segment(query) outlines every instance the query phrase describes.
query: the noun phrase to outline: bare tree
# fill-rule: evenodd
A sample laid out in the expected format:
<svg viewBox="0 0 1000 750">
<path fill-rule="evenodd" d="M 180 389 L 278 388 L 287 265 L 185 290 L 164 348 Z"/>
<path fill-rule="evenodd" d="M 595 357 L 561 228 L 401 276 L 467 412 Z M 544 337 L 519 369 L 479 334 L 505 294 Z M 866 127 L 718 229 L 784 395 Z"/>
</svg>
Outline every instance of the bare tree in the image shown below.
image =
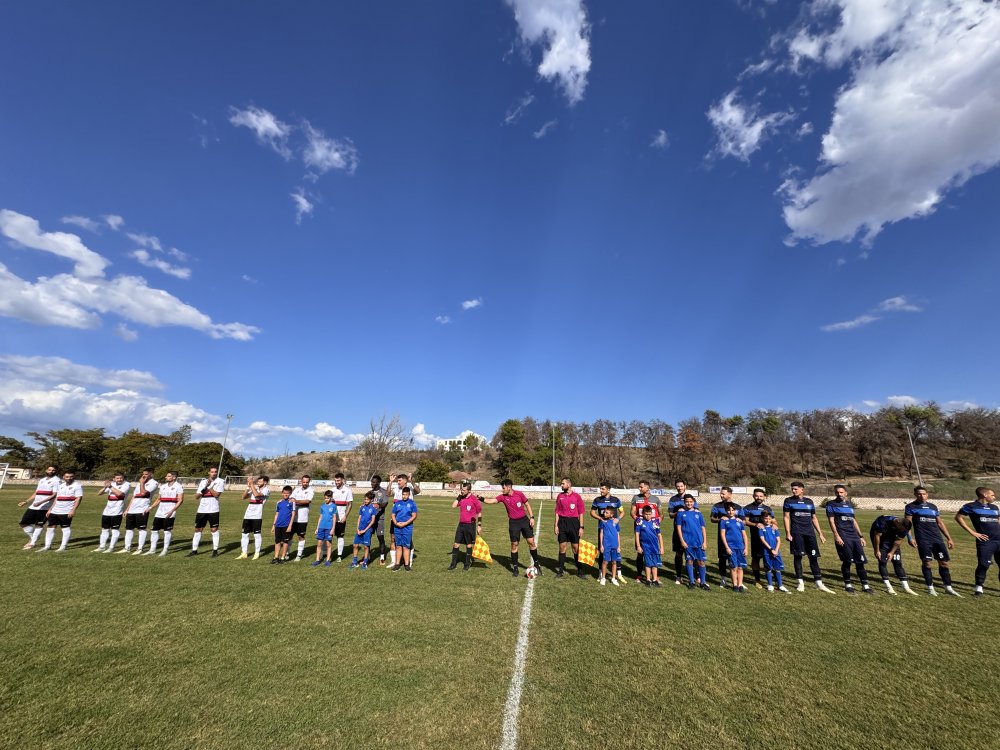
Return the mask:
<svg viewBox="0 0 1000 750">
<path fill-rule="evenodd" d="M 371 419 L 369 434 L 359 442 L 355 449 L 362 455 L 367 478 L 375 474 L 387 474 L 391 466 L 392 459 L 395 454 L 411 447 L 412 443 L 407 427 L 403 424 L 397 414 L 390 416 L 384 413 L 380 417 Z"/>
</svg>

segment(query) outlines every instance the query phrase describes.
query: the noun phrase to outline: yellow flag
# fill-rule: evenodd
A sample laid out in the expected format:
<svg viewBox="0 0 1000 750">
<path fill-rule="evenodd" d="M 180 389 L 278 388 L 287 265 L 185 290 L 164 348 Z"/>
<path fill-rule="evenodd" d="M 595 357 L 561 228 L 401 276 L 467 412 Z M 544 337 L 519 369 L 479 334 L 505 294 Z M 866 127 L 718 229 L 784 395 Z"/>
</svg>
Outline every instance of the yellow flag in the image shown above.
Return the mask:
<svg viewBox="0 0 1000 750">
<path fill-rule="evenodd" d="M 597 558 L 598 552 L 597 546 L 583 539 L 580 539 L 578 547 L 578 558 L 581 563 L 594 566 Z"/>
<path fill-rule="evenodd" d="M 473 558 L 483 560 L 489 564 L 493 563 L 489 547 L 485 540 L 481 536 L 477 536 L 472 552 Z"/>
</svg>

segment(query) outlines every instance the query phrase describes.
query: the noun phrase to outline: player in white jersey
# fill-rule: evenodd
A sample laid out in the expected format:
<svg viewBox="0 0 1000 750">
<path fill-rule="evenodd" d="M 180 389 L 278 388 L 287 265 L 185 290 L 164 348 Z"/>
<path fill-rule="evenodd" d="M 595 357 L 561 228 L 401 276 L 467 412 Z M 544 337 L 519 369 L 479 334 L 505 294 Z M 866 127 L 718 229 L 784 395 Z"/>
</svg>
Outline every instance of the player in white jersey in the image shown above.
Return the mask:
<svg viewBox="0 0 1000 750">
<path fill-rule="evenodd" d="M 53 466 L 48 466 L 43 477 L 39 479 L 35 492 L 25 500 L 18 503 L 18 507 L 28 506 L 24 513 L 19 525 L 28 537 L 28 542 L 23 546 L 23 550 L 29 550 L 34 547 L 45 526 L 45 516 L 57 493 L 60 481 L 57 475 L 57 469 Z"/>
<path fill-rule="evenodd" d="M 295 507 L 295 519 L 292 526 L 292 533 L 298 536 L 297 554 L 294 561 L 300 561 L 304 555 L 305 547 L 305 537 L 307 528 L 310 506 L 313 498 L 314 490 L 310 487 L 311 477 L 307 475 L 303 475 L 300 480 L 300 485 L 293 490 L 291 498 Z"/>
<path fill-rule="evenodd" d="M 253 533 L 255 554 L 252 559 L 257 560 L 260 556 L 262 545 L 262 522 L 264 505 L 269 495 L 269 478 L 266 474 L 255 479 L 253 476 L 249 477 L 246 490 L 242 496 L 248 503 L 243 520 L 241 540 L 241 554 L 237 559 L 243 560 L 248 558 L 249 537 Z"/>
<path fill-rule="evenodd" d="M 219 533 L 220 507 L 219 500 L 225 488 L 224 480 L 218 477 L 218 471 L 216 467 L 211 467 L 208 472 L 208 477 L 200 480 L 196 495 L 199 500 L 199 505 L 196 512 L 195 529 L 192 541 L 192 548 L 187 556 L 191 557 L 197 554 L 204 527 L 208 525 L 211 530 L 213 548 L 212 557 L 218 557 L 219 551 L 220 531 Z"/>
<path fill-rule="evenodd" d="M 61 528 L 62 536 L 61 544 L 57 551 L 61 552 L 65 551 L 70 537 L 72 520 L 83 496 L 83 486 L 75 480 L 74 472 L 65 472 L 63 478 L 58 487 L 54 501 L 46 514 L 47 526 L 44 546 L 41 551 L 49 551 L 55 535 L 55 530 L 57 526 Z"/>
<path fill-rule="evenodd" d="M 108 497 L 102 516 L 99 546 L 94 552 L 111 553 L 119 537 L 130 485 L 125 479 L 123 472 L 118 472 L 114 476 L 112 481 L 105 481 L 103 489 L 98 493 Z"/>
<path fill-rule="evenodd" d="M 177 480 L 176 472 L 167 472 L 164 483 L 159 486 L 159 495 L 149 510 L 156 509 L 153 524 L 150 547 L 147 555 L 155 555 L 160 531 L 164 531 L 164 543 L 160 556 L 166 556 L 170 544 L 177 511 L 183 503 L 183 486 Z"/>
<path fill-rule="evenodd" d="M 353 495 L 351 489 L 345 484 L 345 475 L 339 472 L 334 475 L 335 487 L 332 491 L 333 500 L 336 507 L 337 518 L 334 527 L 334 534 L 337 539 L 337 562 L 342 561 L 344 545 L 344 536 L 347 524 L 347 519 L 351 511 L 353 503 Z"/>
<path fill-rule="evenodd" d="M 158 489 L 158 483 L 153 478 L 152 469 L 146 468 L 142 472 L 133 490 L 133 494 L 125 513 L 125 533 L 123 549 L 119 550 L 116 554 L 128 554 L 131 550 L 131 544 L 135 530 L 139 530 L 137 550 L 131 554 L 140 555 L 146 540 L 147 533 L 148 517 L 153 493 Z"/>
</svg>

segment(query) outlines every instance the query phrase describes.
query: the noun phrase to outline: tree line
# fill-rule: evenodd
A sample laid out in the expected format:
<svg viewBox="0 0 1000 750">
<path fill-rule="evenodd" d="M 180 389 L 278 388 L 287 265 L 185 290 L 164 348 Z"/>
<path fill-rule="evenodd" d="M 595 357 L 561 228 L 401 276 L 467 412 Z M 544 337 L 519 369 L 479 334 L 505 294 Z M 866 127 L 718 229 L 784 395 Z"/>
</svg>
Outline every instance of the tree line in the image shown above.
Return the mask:
<svg viewBox="0 0 1000 750">
<path fill-rule="evenodd" d="M 1000 411 L 975 407 L 947 413 L 934 401 L 920 405 L 888 406 L 868 414 L 846 409 L 822 409 L 806 411 L 753 410 L 744 415 L 723 416 L 712 409 L 674 425 L 658 419 L 623 421 L 601 419 L 588 423 L 540 421 L 530 417 L 506 420 L 491 440 L 494 475 L 525 484 L 548 484 L 551 480 L 553 451 L 556 477 L 569 476 L 577 484 L 594 486 L 606 479 L 619 486 L 633 486 L 642 477 L 664 485 L 682 477 L 690 484 L 755 484 L 770 488 L 785 477 L 834 479 L 855 476 L 914 478 L 917 472 L 907 432 L 912 436 L 921 472 L 932 475 L 971 478 L 978 472 L 1000 472 Z"/>
</svg>

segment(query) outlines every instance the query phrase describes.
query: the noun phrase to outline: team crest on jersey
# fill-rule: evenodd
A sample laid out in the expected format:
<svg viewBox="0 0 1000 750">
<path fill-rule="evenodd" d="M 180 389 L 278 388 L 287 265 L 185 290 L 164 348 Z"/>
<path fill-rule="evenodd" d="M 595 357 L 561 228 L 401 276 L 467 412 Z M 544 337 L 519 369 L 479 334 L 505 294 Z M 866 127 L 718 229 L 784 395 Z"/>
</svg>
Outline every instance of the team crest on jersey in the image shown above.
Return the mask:
<svg viewBox="0 0 1000 750">
<path fill-rule="evenodd" d="M 570 503 L 569 507 L 571 510 L 575 509 L 575 505 L 574 503 Z"/>
</svg>

